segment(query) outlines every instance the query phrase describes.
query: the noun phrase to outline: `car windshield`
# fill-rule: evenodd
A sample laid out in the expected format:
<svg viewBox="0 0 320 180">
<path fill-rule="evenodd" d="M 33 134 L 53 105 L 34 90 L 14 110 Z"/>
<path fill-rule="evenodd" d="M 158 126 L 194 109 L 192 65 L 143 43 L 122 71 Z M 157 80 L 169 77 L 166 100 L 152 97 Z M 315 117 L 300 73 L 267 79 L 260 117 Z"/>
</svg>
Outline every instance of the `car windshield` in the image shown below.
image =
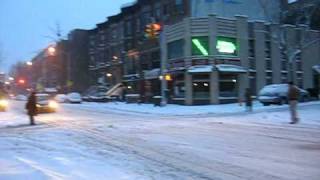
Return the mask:
<svg viewBox="0 0 320 180">
<path fill-rule="evenodd" d="M 49 100 L 49 96 L 43 95 L 38 95 L 37 97 L 37 101 L 48 101 Z"/>
<path fill-rule="evenodd" d="M 286 84 L 285 86 L 284 84 L 282 85 L 273 85 L 267 86 L 262 89 L 259 94 L 261 96 L 273 96 L 279 93 L 284 93 L 286 92 L 288 88 Z"/>
</svg>

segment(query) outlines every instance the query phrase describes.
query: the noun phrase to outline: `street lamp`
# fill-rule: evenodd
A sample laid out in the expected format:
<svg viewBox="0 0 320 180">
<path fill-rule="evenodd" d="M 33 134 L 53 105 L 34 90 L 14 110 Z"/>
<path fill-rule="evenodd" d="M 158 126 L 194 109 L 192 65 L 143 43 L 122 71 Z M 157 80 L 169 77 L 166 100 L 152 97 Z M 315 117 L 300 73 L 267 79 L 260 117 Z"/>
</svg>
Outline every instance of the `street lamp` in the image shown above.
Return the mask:
<svg viewBox="0 0 320 180">
<path fill-rule="evenodd" d="M 28 61 L 25 63 L 29 66 L 32 66 L 34 64 L 30 61 Z"/>
<path fill-rule="evenodd" d="M 48 46 L 47 52 L 49 56 L 55 56 L 56 54 L 56 48 L 54 46 L 50 46 L 49 48 Z"/>
</svg>

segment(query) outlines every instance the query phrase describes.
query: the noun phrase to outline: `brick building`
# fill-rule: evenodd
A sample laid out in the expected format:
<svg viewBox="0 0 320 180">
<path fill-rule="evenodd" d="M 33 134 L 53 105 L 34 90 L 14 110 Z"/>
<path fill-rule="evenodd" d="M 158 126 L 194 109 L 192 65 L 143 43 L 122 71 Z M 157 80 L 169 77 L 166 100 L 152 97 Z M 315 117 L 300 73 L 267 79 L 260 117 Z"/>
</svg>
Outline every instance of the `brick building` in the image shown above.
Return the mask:
<svg viewBox="0 0 320 180">
<path fill-rule="evenodd" d="M 147 39 L 144 32 L 146 25 L 154 22 L 168 25 L 182 21 L 186 17 L 192 17 L 207 16 L 213 13 L 218 14 L 222 16 L 231 17 L 235 14 L 250 14 L 249 19 L 279 21 L 280 15 L 280 11 L 283 5 L 283 1 L 272 0 L 273 3 L 262 4 L 259 0 L 233 1 L 228 1 L 182 0 L 138 0 L 136 2 L 123 6 L 119 14 L 110 17 L 104 22 L 97 24 L 96 28 L 89 31 L 90 73 L 96 84 L 111 86 L 121 82 L 125 83 L 128 88 L 128 93 L 140 94 L 142 96 L 146 96 L 161 95 L 160 88 L 161 84 L 159 77 L 161 73 L 160 62 L 160 39 Z M 249 4 L 255 7 L 256 11 L 247 8 Z"/>
</svg>

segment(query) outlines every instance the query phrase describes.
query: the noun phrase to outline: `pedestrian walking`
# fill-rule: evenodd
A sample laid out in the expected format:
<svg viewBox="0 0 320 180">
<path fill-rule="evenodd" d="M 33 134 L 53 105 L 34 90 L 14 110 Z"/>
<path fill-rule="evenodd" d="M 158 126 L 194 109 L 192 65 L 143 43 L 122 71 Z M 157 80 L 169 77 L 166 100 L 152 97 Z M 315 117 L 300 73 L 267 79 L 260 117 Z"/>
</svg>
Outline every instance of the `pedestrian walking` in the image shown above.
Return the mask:
<svg viewBox="0 0 320 180">
<path fill-rule="evenodd" d="M 34 92 L 33 91 L 30 95 L 26 104 L 26 109 L 30 119 L 30 125 L 35 125 L 34 118 L 34 116 L 38 115 L 37 114 L 36 99 L 36 93 Z"/>
<path fill-rule="evenodd" d="M 288 91 L 288 95 L 289 107 L 291 116 L 291 120 L 290 124 L 295 124 L 299 122 L 299 120 L 297 112 L 297 108 L 299 96 L 299 89 L 292 83 L 294 82 L 289 82 Z"/>
<path fill-rule="evenodd" d="M 245 95 L 246 110 L 248 112 L 252 112 L 253 108 L 252 105 L 253 107 L 252 100 L 252 94 L 250 88 L 246 88 Z"/>
</svg>

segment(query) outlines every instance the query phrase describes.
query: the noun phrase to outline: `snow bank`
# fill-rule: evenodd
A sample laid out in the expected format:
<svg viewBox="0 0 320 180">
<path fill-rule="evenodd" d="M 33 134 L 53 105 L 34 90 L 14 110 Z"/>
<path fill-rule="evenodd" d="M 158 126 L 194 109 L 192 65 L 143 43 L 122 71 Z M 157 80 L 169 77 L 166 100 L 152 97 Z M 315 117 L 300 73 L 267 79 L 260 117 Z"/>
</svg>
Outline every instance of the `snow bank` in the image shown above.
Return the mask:
<svg viewBox="0 0 320 180">
<path fill-rule="evenodd" d="M 82 105 L 76 107 L 79 108 L 89 110 L 103 111 L 103 112 L 112 110 L 117 111 L 121 111 L 124 113 L 140 113 L 145 114 L 168 115 L 179 115 L 177 116 L 186 115 L 196 115 L 211 114 L 222 115 L 228 113 L 237 113 L 245 111 L 245 107 L 243 104 L 241 107 L 239 103 L 230 104 L 214 105 L 192 106 L 187 106 L 170 104 L 164 107 L 156 107 L 152 104 L 128 104 L 120 102 L 113 102 L 109 103 L 85 103 Z M 253 109 L 254 107 L 254 111 L 262 111 L 272 109 L 288 109 L 288 105 L 278 106 L 277 105 L 273 106 L 264 106 L 258 102 L 254 102 Z M 300 102 L 299 106 L 311 105 L 316 104 L 320 104 L 320 101 L 313 102 L 301 103 Z"/>
</svg>

